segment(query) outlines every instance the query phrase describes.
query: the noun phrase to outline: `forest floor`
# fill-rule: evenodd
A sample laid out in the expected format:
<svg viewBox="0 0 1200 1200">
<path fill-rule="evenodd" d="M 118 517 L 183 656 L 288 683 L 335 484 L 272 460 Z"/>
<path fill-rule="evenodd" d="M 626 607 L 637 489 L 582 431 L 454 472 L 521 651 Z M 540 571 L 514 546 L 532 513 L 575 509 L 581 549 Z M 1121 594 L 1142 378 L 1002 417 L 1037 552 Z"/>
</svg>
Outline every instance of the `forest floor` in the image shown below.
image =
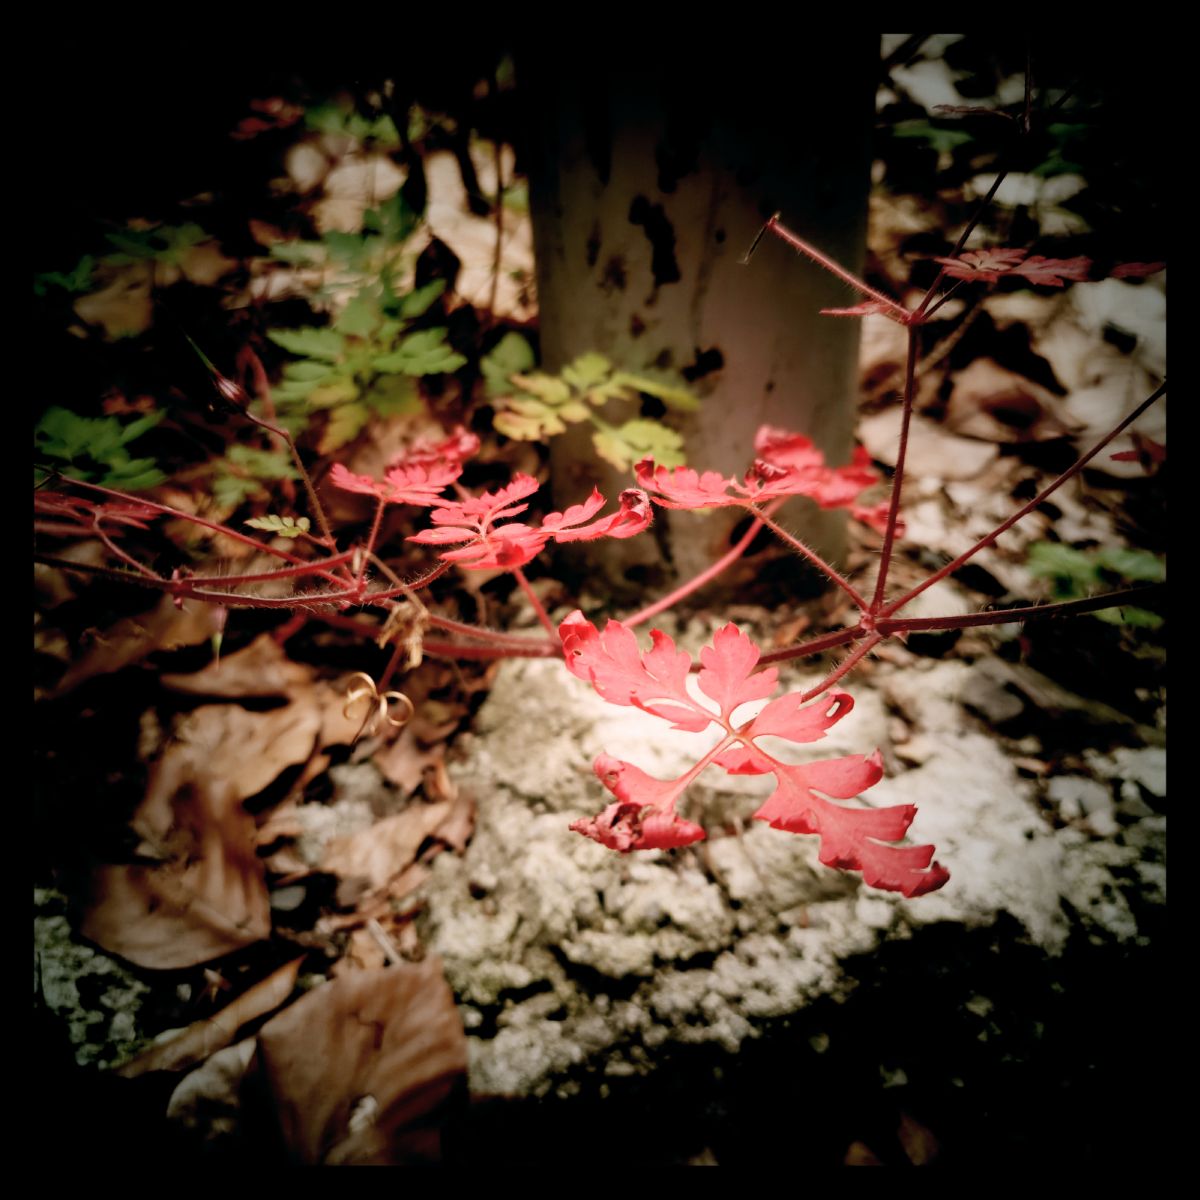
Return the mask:
<svg viewBox="0 0 1200 1200">
<path fill-rule="evenodd" d="M 710 1165 L 1134 1161 L 1159 1132 L 1154 1074 L 1167 1059 L 1164 1022 L 1165 623 L 1148 611 L 916 635 L 880 648 L 853 685 L 874 698 L 890 778 L 930 767 L 963 732 L 990 739 L 1012 773 L 1030 843 L 1094 850 L 1110 866 L 1084 913 L 1071 910 L 1071 887 L 1048 881 L 1055 935 L 1032 933 L 1030 911 L 998 900 L 984 918 L 883 924 L 874 941 L 847 944 L 832 982 L 792 1012 L 762 1016 L 737 1046 L 671 1035 L 642 1071 L 606 1049 L 507 1097 L 476 1087 L 480 1057 L 468 1043 L 500 1035 L 511 1008 L 539 1000 L 540 986 L 514 987 L 489 1007 L 469 997 L 477 978 L 443 970 L 437 889 L 469 884 L 492 904 L 474 876 L 492 785 L 467 765 L 499 720 L 488 694 L 514 677 L 517 665 L 427 657 L 403 677 L 416 716 L 403 730 L 369 729 L 346 704 L 345 677 L 388 657 L 347 630 L 315 621 L 287 631 L 269 609 L 237 612 L 216 666 L 210 612 L 39 563 L 35 625 L 35 1022 L 47 1147 L 63 1135 L 92 1163 L 343 1161 L 578 1164 L 579 1154 L 621 1145 L 626 1163 Z M 942 306 L 921 360 L 903 506 L 906 528 L 892 579 L 906 589 L 969 546 L 1076 460 L 1165 374 L 1165 275 L 1045 289 L 967 288 Z M 941 616 L 1064 598 L 1161 579 L 1165 544 L 1165 419 L 1153 409 L 1129 436 L 1094 464 L 921 601 Z M 302 265 L 270 266 L 201 231 L 152 256 L 101 264 L 90 283 L 59 297 L 71 333 L 66 379 L 108 379 L 97 414 L 135 420 L 178 390 L 178 361 L 144 370 L 159 333 L 155 294 L 167 290 L 190 328 L 236 347 L 242 300 L 300 308 L 317 287 Z M 969 144 L 940 139 L 922 63 L 945 65 L 938 47 L 893 75 L 880 100 L 925 128 L 883 144 L 872 206 L 868 279 L 905 299 L 920 294 L 913 265 L 987 186 Z M 536 320 L 531 228 L 519 202 L 477 216 L 455 155 L 435 142 L 424 162 L 430 197 L 410 257 L 444 244 L 458 262 L 441 311 L 452 330 L 533 330 Z M 391 157 L 364 152 L 347 133 L 300 139 L 287 172 L 313 230 L 340 229 L 400 182 Z M 752 547 L 738 606 L 692 602 L 681 622 L 707 628 L 729 618 L 763 633 L 769 651 L 839 626 L 852 615 L 836 598 L 784 603 L 774 589 L 784 554 Z M 876 315 L 864 318 L 858 438 L 880 470 L 895 466 L 906 331 Z M 1089 232 L 1076 201 L 1092 181 L 1066 171 L 1013 176 L 990 236 L 1037 231 L 1064 252 Z M 214 467 L 194 453 L 153 495 L 191 512 L 220 478 L 234 478 L 227 512 L 256 504 L 256 467 Z M 487 578 L 446 592 L 446 615 L 512 630 L 532 622 L 521 592 Z M 421 423 L 399 418 L 337 447 L 352 469 L 372 475 Z M 478 189 L 521 193 L 510 150 L 474 145 Z M 922 200 L 898 187 L 915 169 L 910 146 L 935 157 L 944 186 Z M 854 524 L 844 559 L 850 576 L 869 573 L 881 538 Z M 952 713 L 921 691 L 948 663 L 964 666 Z M 570 576 L 533 582 L 558 617 L 575 605 Z M 490 461 L 537 473 L 542 450 L 509 441 Z M 85 566 L 105 561 L 94 540 L 38 542 Z M 223 446 L 189 417 L 161 445 Z M 621 1001 L 621 982 L 582 972 L 574 989 Z M 262 257 L 286 217 L 250 221 Z M 339 523 L 363 522 L 370 511 L 346 496 L 331 509 Z M 861 913 L 858 883 L 819 898 Z M 253 561 L 232 542 L 220 546 L 229 572 Z M 246 119 L 283 126 L 278 108 Z M 546 1006 L 539 1029 L 564 1021 Z"/>
</svg>

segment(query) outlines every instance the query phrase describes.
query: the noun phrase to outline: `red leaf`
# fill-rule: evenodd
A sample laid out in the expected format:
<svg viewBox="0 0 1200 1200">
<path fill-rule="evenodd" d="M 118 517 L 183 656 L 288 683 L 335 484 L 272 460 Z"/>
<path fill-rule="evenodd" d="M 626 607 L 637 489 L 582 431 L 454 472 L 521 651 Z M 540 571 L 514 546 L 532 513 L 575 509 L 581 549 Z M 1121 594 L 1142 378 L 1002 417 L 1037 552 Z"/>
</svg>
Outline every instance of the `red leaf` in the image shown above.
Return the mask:
<svg viewBox="0 0 1200 1200">
<path fill-rule="evenodd" d="M 743 499 L 727 495 L 727 488 L 738 486 L 735 478 L 722 476 L 719 472 L 709 471 L 699 474 L 693 468 L 681 467 L 672 469 L 655 465 L 653 459 L 647 457 L 636 465 L 635 472 L 640 487 L 653 495 L 655 502 L 668 509 L 691 509 L 726 506 L 744 503 Z"/>
<path fill-rule="evenodd" d="M 745 703 L 764 698 L 773 692 L 777 685 L 777 672 L 775 668 L 768 668 L 753 675 L 751 673 L 760 656 L 759 648 L 733 624 L 729 623 L 715 633 L 712 647 L 701 648 L 700 657 L 703 667 L 699 676 L 699 687 L 703 693 L 719 704 L 722 718 L 729 720 L 735 708 Z"/>
<path fill-rule="evenodd" d="M 871 506 L 850 505 L 850 512 L 852 516 L 882 535 L 886 534 L 887 519 L 891 501 L 882 500 Z M 903 537 L 905 532 L 905 523 L 903 518 L 898 518 L 895 531 L 897 537 Z"/>
<path fill-rule="evenodd" d="M 531 477 L 518 472 L 510 484 L 496 491 L 458 501 L 437 500 L 431 516 L 434 525 L 448 527 L 425 530 L 406 539 L 421 544 L 443 545 L 458 542 L 471 543 L 458 550 L 443 552 L 439 557 L 467 569 L 514 569 L 524 565 L 540 552 L 550 535 L 523 524 L 510 524 L 493 528 L 494 521 L 514 516 L 526 510 L 529 505 L 516 502 L 536 492 L 540 485 Z"/>
<path fill-rule="evenodd" d="M 717 717 L 689 695 L 686 682 L 691 666 L 691 658 L 686 652 L 678 651 L 669 635 L 656 630 L 651 633 L 653 648 L 644 654 L 640 651 L 634 634 L 619 622 L 611 619 L 602 635 L 578 610 L 561 623 L 559 629 L 567 669 L 593 686 L 605 700 L 623 706 L 634 706 L 672 723 L 675 728 L 698 733 Z"/>
<path fill-rule="evenodd" d="M 1021 249 L 991 248 L 983 250 L 967 252 L 956 258 L 938 257 L 933 260 L 943 265 L 947 276 L 961 280 L 995 282 L 1002 276 L 1020 275 L 1035 283 L 1061 287 L 1065 280 L 1087 281 L 1091 267 L 1091 260 L 1084 257 L 1068 259 L 1053 259 L 1040 256 L 1026 257 L 1028 251 Z"/>
<path fill-rule="evenodd" d="M 1088 280 L 1091 266 L 1091 260 L 1082 256 L 1066 260 L 1045 258 L 1041 256 L 1033 256 L 1014 268 L 1011 273 L 1025 277 L 1031 282 L 1060 287 L 1064 286 L 1064 280 L 1082 282 Z"/>
<path fill-rule="evenodd" d="M 481 443 L 479 437 L 459 424 L 446 439 L 435 441 L 431 438 L 422 438 L 415 441 L 399 460 L 399 465 L 430 465 L 444 463 L 456 463 L 460 465 L 475 455 Z"/>
<path fill-rule="evenodd" d="M 937 257 L 933 260 L 943 265 L 949 277 L 966 280 L 996 282 L 1000 274 L 1009 272 L 1025 258 L 1027 251 L 1022 249 L 993 248 L 988 250 L 968 251 L 957 258 Z"/>
<path fill-rule="evenodd" d="M 440 493 L 461 475 L 461 466 L 456 463 L 398 464 L 387 471 L 383 483 L 369 476 L 353 473 L 340 463 L 335 464 L 330 473 L 331 483 L 343 490 L 374 496 L 388 503 L 402 503 L 423 506 L 441 504 Z"/>
<path fill-rule="evenodd" d="M 780 830 L 821 836 L 819 860 L 827 866 L 861 871 L 867 885 L 900 892 L 911 897 L 932 891 L 946 883 L 950 875 L 938 864 L 930 865 L 934 851 L 931 845 L 910 847 L 883 846 L 882 841 L 895 841 L 904 836 L 915 815 L 915 805 L 901 805 L 880 809 L 853 809 L 832 803 L 815 794 L 815 789 L 840 799 L 849 799 L 877 783 L 882 776 L 882 760 L 878 750 L 872 756 L 854 756 L 793 766 L 776 763 L 773 769 L 779 786 L 765 804 L 753 816 Z"/>
<path fill-rule="evenodd" d="M 932 846 L 900 847 L 879 844 L 903 838 L 916 810 L 911 804 L 876 810 L 845 808 L 815 793 L 848 800 L 877 783 L 883 774 L 880 752 L 796 765 L 781 763 L 757 745 L 755 739 L 771 735 L 802 743 L 816 740 L 854 707 L 848 694 L 836 691 L 807 706 L 798 692 L 772 700 L 754 719 L 737 728 L 730 719 L 740 705 L 769 696 L 776 686 L 776 670 L 753 671 L 761 651 L 732 623 L 721 628 L 701 654 L 700 689 L 721 708 L 717 715 L 689 696 L 685 685 L 692 661 L 661 630 L 652 632 L 653 648 L 643 654 L 631 630 L 611 620 L 603 635 L 577 610 L 559 626 L 567 668 L 612 703 L 638 707 L 693 733 L 717 723 L 725 732 L 723 741 L 682 778 L 666 781 L 655 779 L 633 765 L 603 754 L 594 761 L 595 773 L 618 800 L 595 818 L 576 820 L 571 829 L 619 851 L 686 845 L 705 836 L 701 828 L 677 816 L 675 802 L 707 762 L 734 774 L 775 774 L 777 789 L 753 816 L 783 830 L 821 837 L 820 861 L 831 866 L 862 871 L 867 884 L 915 896 L 942 886 L 950 875 L 932 860 Z"/>
<path fill-rule="evenodd" d="M 1146 277 L 1166 268 L 1166 262 L 1135 262 L 1115 265 L 1110 272 L 1110 276 L 1117 279 Z"/>
<path fill-rule="evenodd" d="M 608 755 L 599 755 L 594 764 L 594 771 L 605 787 L 617 797 L 617 803 L 610 805 L 595 818 L 576 820 L 569 828 L 610 848 L 623 852 L 639 849 L 663 849 L 680 847 L 704 839 L 706 835 L 701 827 L 678 816 L 674 809 L 675 800 L 682 791 L 686 780 L 661 781 L 649 776 L 636 767 Z"/>
<path fill-rule="evenodd" d="M 637 481 L 661 506 L 673 509 L 691 509 L 739 505 L 747 507 L 773 498 L 798 495 L 815 500 L 823 509 L 849 505 L 879 478 L 871 467 L 869 455 L 859 446 L 850 465 L 836 468 L 828 467 L 820 450 L 805 436 L 763 425 L 756 438 L 756 450 L 759 455 L 741 482 L 713 471 L 700 474 L 690 468 L 655 467 L 653 460 L 647 458 L 636 466 Z"/>
<path fill-rule="evenodd" d="M 626 489 L 620 493 L 618 512 L 587 525 L 575 528 L 579 522 L 587 520 L 607 502 L 598 490 L 594 489 L 591 495 L 583 505 L 572 506 L 563 513 L 549 513 L 542 523 L 542 530 L 551 532 L 558 543 L 595 539 L 604 536 L 622 539 L 632 537 L 645 530 L 652 522 L 652 509 L 647 495 L 638 489 Z"/>
</svg>

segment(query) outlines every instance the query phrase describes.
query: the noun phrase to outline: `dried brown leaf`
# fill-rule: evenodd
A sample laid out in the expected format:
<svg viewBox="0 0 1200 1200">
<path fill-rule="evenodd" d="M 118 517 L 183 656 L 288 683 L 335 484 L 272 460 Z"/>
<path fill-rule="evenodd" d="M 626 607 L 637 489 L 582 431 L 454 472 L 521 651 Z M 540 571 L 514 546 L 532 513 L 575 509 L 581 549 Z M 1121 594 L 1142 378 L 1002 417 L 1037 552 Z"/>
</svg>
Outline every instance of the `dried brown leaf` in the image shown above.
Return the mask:
<svg viewBox="0 0 1200 1200">
<path fill-rule="evenodd" d="M 250 988 L 230 1004 L 211 1017 L 195 1022 L 167 1041 L 156 1044 L 118 1070 L 117 1074 L 129 1078 L 153 1071 L 178 1071 L 204 1059 L 233 1042 L 238 1030 L 247 1023 L 279 1006 L 288 998 L 294 986 L 303 956 L 278 969 L 264 980 Z"/>
<path fill-rule="evenodd" d="M 331 841 L 320 868 L 345 880 L 362 879 L 371 890 L 381 887 L 412 863 L 422 842 L 434 833 L 450 814 L 451 802 L 445 801 L 435 804 L 414 803 L 398 814 L 383 818 L 361 833 Z"/>
<path fill-rule="evenodd" d="M 154 652 L 199 644 L 208 640 L 214 631 L 212 606 L 193 601 L 186 602 L 181 610 L 176 608 L 170 596 L 164 595 L 158 605 L 148 613 L 121 620 L 103 632 L 95 635 L 92 645 L 60 679 L 53 694 L 60 697 L 94 676 L 114 672 L 137 662 Z"/>
<path fill-rule="evenodd" d="M 420 785 L 425 770 L 442 759 L 445 747 L 440 744 L 429 750 L 422 748 L 411 725 L 401 731 L 393 741 L 379 750 L 372 760 L 386 779 L 401 790 L 402 794 L 407 797 Z"/>
<path fill-rule="evenodd" d="M 423 962 L 349 973 L 310 992 L 272 1019 L 259 1033 L 259 1056 L 274 1099 L 283 1137 L 294 1158 L 305 1164 L 391 1164 L 439 1158 L 440 1138 L 432 1147 L 414 1131 L 404 1129 L 420 1119 L 426 1128 L 466 1070 L 466 1038 L 438 957 L 431 956 Z"/>
<path fill-rule="evenodd" d="M 1058 397 L 1042 386 L 986 358 L 976 360 L 955 375 L 945 418 L 946 428 L 958 435 L 1003 444 L 1019 444 L 1060 438 L 1078 428 L 1079 423 L 1071 419 Z"/>
<path fill-rule="evenodd" d="M 311 683 L 312 673 L 309 668 L 289 661 L 283 650 L 269 634 L 264 634 L 242 650 L 211 663 L 199 671 L 188 674 L 169 673 L 161 676 L 163 685 L 173 690 L 190 694 L 228 698 L 288 696 Z"/>
<path fill-rule="evenodd" d="M 146 796 L 130 823 L 143 839 L 142 852 L 160 861 L 155 865 L 103 866 L 93 877 L 93 901 L 83 923 L 85 935 L 133 962 L 154 969 L 173 969 L 207 961 L 268 935 L 271 922 L 262 864 L 256 855 L 256 822 L 241 804 L 271 783 L 285 769 L 310 758 L 321 719 L 314 704 L 294 704 L 257 714 L 232 705 L 202 706 L 183 720 L 172 743 L 153 770 Z"/>
</svg>

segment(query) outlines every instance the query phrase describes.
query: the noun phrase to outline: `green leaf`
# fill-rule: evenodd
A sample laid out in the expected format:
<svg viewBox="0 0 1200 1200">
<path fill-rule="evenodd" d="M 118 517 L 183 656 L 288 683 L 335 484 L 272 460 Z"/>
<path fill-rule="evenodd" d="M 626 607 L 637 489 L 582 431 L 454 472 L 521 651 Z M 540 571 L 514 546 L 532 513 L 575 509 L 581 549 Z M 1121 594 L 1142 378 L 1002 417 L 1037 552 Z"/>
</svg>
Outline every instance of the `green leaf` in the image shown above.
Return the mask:
<svg viewBox="0 0 1200 1200">
<path fill-rule="evenodd" d="M 443 293 L 446 287 L 446 279 L 436 279 L 423 287 L 415 290 L 401 299 L 399 307 L 400 315 L 410 319 L 416 318 L 424 314 L 428 309 Z"/>
<path fill-rule="evenodd" d="M 70 272 L 63 273 L 57 272 L 42 273 L 34 277 L 34 291 L 37 296 L 44 296 L 52 287 L 60 288 L 72 294 L 86 293 L 92 286 L 92 274 L 96 264 L 95 257 L 86 254 Z"/>
<path fill-rule="evenodd" d="M 357 265 L 361 262 L 364 249 L 364 238 L 360 235 L 336 230 L 332 230 L 325 233 L 322 240 L 328 249 L 331 256 L 350 265 Z"/>
<path fill-rule="evenodd" d="M 1095 555 L 1096 562 L 1103 568 L 1113 572 L 1128 580 L 1138 582 L 1160 582 L 1166 578 L 1166 564 L 1161 558 L 1147 551 L 1136 550 L 1113 547 L 1099 550 Z"/>
<path fill-rule="evenodd" d="M 306 517 L 297 518 L 274 515 L 248 519 L 244 523 L 249 527 L 267 532 L 271 532 L 286 538 L 296 538 L 310 530 L 310 520 Z"/>
<path fill-rule="evenodd" d="M 529 342 L 518 333 L 511 332 L 504 335 L 494 348 L 481 361 L 481 370 L 486 382 L 489 397 L 512 391 L 510 380 L 512 375 L 528 372 L 534 367 L 536 360 Z"/>
<path fill-rule="evenodd" d="M 270 257 L 298 265 L 322 265 L 328 257 L 328 249 L 323 242 L 305 241 L 277 242 L 270 247 Z"/>
<path fill-rule="evenodd" d="M 390 242 L 397 243 L 407 240 L 415 230 L 420 218 L 419 214 L 411 208 L 399 190 L 373 210 L 377 227 L 381 235 Z"/>
<path fill-rule="evenodd" d="M 537 416 L 522 415 L 512 411 L 503 411 L 496 414 L 493 420 L 493 426 L 500 433 L 515 440 L 526 441 L 534 441 L 544 439 L 564 431 L 566 427 L 551 410 Z"/>
<path fill-rule="evenodd" d="M 512 384 L 522 392 L 534 396 L 547 405 L 559 406 L 569 402 L 572 398 L 570 386 L 562 379 L 539 372 L 527 375 L 513 375 Z"/>
<path fill-rule="evenodd" d="M 309 327 L 291 330 L 278 330 L 269 332 L 268 337 L 277 344 L 290 352 L 301 356 L 335 362 L 345 352 L 345 338 L 334 329 Z"/>
<path fill-rule="evenodd" d="M 561 376 L 571 387 L 579 391 L 585 391 L 607 380 L 612 372 L 612 366 L 607 358 L 596 352 L 590 352 L 580 356 L 562 370 Z"/>
<path fill-rule="evenodd" d="M 676 384 L 669 384 L 644 374 L 619 372 L 612 378 L 623 385 L 661 400 L 668 409 L 680 412 L 694 412 L 700 408 L 700 401 L 690 391 Z"/>
<path fill-rule="evenodd" d="M 333 328 L 343 334 L 365 338 L 369 337 L 382 321 L 383 317 L 376 300 L 364 289 L 349 302 L 334 322 Z"/>
<path fill-rule="evenodd" d="M 317 384 L 307 395 L 307 403 L 309 408 L 314 410 L 332 408 L 358 399 L 361 389 L 354 379 L 344 374 L 339 373 L 326 382 Z"/>
<path fill-rule="evenodd" d="M 229 448 L 226 455 L 228 462 L 248 471 L 260 479 L 271 480 L 294 480 L 299 478 L 290 454 L 287 450 L 264 450 L 259 448 L 241 445 L 234 445 Z"/>
<path fill-rule="evenodd" d="M 317 448 L 321 454 L 330 454 L 353 440 L 361 431 L 369 419 L 370 413 L 365 405 L 357 403 L 343 405 L 332 410 L 330 416 Z"/>
<path fill-rule="evenodd" d="M 401 373 L 409 375 L 426 375 L 452 372 L 466 363 L 465 357 L 455 352 L 445 340 L 446 328 L 437 328 L 413 333 L 404 338 L 394 351 L 374 358 L 372 365 L 375 370 L 387 373 Z"/>
<path fill-rule="evenodd" d="M 939 154 L 951 152 L 960 146 L 970 143 L 975 139 L 960 128 L 950 128 L 935 125 L 926 119 L 917 119 L 898 122 L 892 128 L 893 136 L 901 138 L 913 138 L 923 140 Z"/>
<path fill-rule="evenodd" d="M 421 411 L 423 407 L 419 390 L 413 377 L 405 375 L 385 375 L 376 377 L 362 399 L 378 416 L 387 417 L 411 414 Z"/>
<path fill-rule="evenodd" d="M 305 390 L 305 395 L 312 385 L 321 380 L 328 378 L 334 371 L 335 367 L 328 363 L 307 360 L 288 364 L 284 370 L 283 378 L 286 383 L 296 383 L 309 385 Z"/>
<path fill-rule="evenodd" d="M 617 428 L 598 431 L 593 439 L 597 454 L 619 470 L 626 471 L 647 455 L 653 457 L 656 463 L 667 466 L 676 466 L 684 464 L 683 441 L 679 434 L 656 421 L 645 419 L 633 419 Z"/>
<path fill-rule="evenodd" d="M 1137 628 L 1156 629 L 1160 628 L 1164 622 L 1160 615 L 1134 606 L 1122 606 L 1117 608 L 1095 612 L 1094 616 L 1110 624 Z"/>
</svg>

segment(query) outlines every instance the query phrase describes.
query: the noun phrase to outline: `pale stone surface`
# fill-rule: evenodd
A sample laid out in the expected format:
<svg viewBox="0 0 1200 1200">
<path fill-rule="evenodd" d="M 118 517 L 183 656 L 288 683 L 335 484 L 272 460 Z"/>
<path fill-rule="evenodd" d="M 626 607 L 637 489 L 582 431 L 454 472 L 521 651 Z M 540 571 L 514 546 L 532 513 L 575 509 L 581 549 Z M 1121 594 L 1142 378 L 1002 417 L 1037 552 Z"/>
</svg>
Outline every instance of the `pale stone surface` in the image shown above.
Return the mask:
<svg viewBox="0 0 1200 1200">
<path fill-rule="evenodd" d="M 452 774 L 478 803 L 478 827 L 464 858 L 439 855 L 425 890 L 424 938 L 443 959 L 471 1033 L 493 1016 L 496 1033 L 471 1035 L 471 1086 L 481 1093 L 524 1094 L 562 1090 L 561 1074 L 584 1063 L 613 1075 L 647 1070 L 647 1049 L 671 1043 L 717 1043 L 733 1051 L 770 1019 L 792 1013 L 820 995 L 841 995 L 852 985 L 843 963 L 889 939 L 917 939 L 920 929 L 942 921 L 988 927 L 1005 911 L 1018 919 L 1029 941 L 1057 954 L 1071 933 L 1069 910 L 1095 935 L 1125 940 L 1139 935 L 1126 892 L 1131 874 L 1152 899 L 1162 894 L 1163 829 L 1160 817 L 1136 818 L 1102 838 L 1091 824 L 1056 830 L 1038 813 L 1035 782 L 1022 777 L 1005 751 L 961 705 L 979 668 L 965 661 L 926 662 L 900 673 L 882 667 L 871 686 L 851 685 L 857 708 L 822 742 L 789 750 L 807 759 L 868 752 L 878 744 L 888 754 L 889 703 L 937 748 L 922 765 L 884 779 L 863 798 L 873 807 L 915 802 L 914 841 L 932 841 L 953 878 L 943 890 L 914 900 L 864 887 L 857 875 L 825 869 L 816 859 L 816 839 L 786 835 L 756 822 L 733 836 L 772 785 L 770 779 L 705 772 L 680 806 L 685 815 L 706 825 L 710 840 L 682 850 L 621 856 L 567 831 L 570 820 L 598 812 L 608 798 L 588 766 L 601 750 L 628 760 L 661 779 L 681 775 L 711 744 L 711 735 L 679 733 L 638 710 L 607 704 L 553 661 L 506 662 Z M 707 631 L 693 627 L 677 640 L 694 650 L 707 639 Z M 1111 767 L 1154 777 L 1149 762 Z"/>
</svg>

